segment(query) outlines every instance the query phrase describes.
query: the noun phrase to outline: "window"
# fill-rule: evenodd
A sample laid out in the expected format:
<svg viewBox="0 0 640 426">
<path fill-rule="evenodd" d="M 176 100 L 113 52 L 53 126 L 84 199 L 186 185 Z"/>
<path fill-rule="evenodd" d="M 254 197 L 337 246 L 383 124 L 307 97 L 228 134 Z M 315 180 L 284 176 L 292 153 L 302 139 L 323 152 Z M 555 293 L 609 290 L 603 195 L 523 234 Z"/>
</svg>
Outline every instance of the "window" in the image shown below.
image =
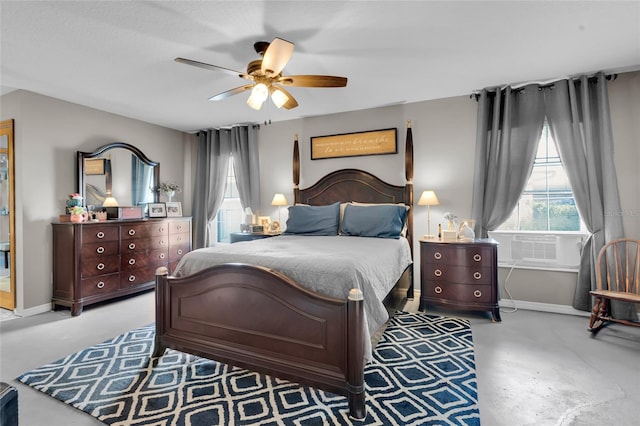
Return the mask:
<svg viewBox="0 0 640 426">
<path fill-rule="evenodd" d="M 511 215 L 498 229 L 506 231 L 536 231 L 545 232 L 582 231 L 584 227 L 578 212 L 568 177 L 565 171 L 549 128 L 545 122 L 531 174 L 519 201 Z"/>
<path fill-rule="evenodd" d="M 499 242 L 498 259 L 501 266 L 567 270 L 576 270 L 580 262 L 580 253 L 586 229 L 579 215 L 569 181 L 547 123 L 545 123 L 530 177 L 516 206 L 509 218 L 495 231 L 488 234 Z"/>
<path fill-rule="evenodd" d="M 227 179 L 224 198 L 216 217 L 215 221 L 216 225 L 216 236 L 215 240 L 219 243 L 230 243 L 230 233 L 240 231 L 240 227 L 242 220 L 243 212 L 237 188 L 235 173 L 233 163 L 233 157 L 230 158 L 227 175 Z"/>
</svg>

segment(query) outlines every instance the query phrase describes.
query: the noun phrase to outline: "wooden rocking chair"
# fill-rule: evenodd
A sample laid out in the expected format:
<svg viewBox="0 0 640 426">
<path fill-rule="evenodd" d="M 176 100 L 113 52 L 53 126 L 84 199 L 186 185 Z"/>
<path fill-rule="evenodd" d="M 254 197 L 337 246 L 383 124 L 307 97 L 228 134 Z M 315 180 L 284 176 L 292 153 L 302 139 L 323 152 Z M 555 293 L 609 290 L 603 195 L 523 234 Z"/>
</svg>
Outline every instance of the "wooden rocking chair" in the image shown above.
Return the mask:
<svg viewBox="0 0 640 426">
<path fill-rule="evenodd" d="M 597 282 L 597 289 L 589 292 L 595 298 L 588 329 L 595 334 L 607 321 L 640 327 L 640 322 L 623 319 L 613 318 L 611 314 L 611 300 L 640 304 L 640 240 L 623 238 L 610 241 L 604 246 L 599 253 L 596 266 Z"/>
</svg>

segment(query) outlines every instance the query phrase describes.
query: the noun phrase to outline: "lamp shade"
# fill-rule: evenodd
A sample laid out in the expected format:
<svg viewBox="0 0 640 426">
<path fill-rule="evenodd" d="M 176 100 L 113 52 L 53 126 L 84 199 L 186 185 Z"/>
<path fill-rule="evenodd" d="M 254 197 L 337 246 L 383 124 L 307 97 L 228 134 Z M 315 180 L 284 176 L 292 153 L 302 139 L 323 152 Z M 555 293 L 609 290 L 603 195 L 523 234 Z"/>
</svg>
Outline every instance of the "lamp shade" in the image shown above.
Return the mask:
<svg viewBox="0 0 640 426">
<path fill-rule="evenodd" d="M 434 205 L 438 205 L 440 204 L 438 199 L 434 191 L 430 190 L 425 190 L 422 194 L 418 202 L 418 205 L 425 205 L 429 206 Z"/>
<path fill-rule="evenodd" d="M 278 193 L 276 193 L 273 198 L 271 204 L 273 206 L 284 206 L 288 205 L 288 202 L 284 194 Z"/>
<path fill-rule="evenodd" d="M 110 196 L 106 197 L 102 205 L 104 207 L 115 207 L 119 206 L 118 202 L 117 201 L 114 197 Z"/>
</svg>

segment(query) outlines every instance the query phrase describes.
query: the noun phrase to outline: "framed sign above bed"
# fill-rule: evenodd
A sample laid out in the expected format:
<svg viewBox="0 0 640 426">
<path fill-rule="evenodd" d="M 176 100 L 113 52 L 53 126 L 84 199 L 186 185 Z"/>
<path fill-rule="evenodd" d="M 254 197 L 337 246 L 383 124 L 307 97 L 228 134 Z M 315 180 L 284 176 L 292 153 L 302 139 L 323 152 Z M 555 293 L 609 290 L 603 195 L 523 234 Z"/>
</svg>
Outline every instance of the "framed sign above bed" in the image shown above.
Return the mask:
<svg viewBox="0 0 640 426">
<path fill-rule="evenodd" d="M 341 134 L 324 136 L 311 137 L 311 160 L 344 157 L 373 155 L 392 154 L 397 153 L 397 128 L 385 129 L 362 132 Z"/>
</svg>

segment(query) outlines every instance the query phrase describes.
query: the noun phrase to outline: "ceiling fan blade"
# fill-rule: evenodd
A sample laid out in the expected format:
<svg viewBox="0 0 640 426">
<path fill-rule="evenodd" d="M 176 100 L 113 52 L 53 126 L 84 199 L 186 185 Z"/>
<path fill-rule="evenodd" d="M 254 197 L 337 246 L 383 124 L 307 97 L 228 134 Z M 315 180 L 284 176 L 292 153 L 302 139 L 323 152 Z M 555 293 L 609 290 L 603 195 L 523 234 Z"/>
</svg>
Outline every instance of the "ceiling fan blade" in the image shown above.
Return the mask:
<svg viewBox="0 0 640 426">
<path fill-rule="evenodd" d="M 253 84 L 249 84 L 243 86 L 237 87 L 233 89 L 220 93 L 209 98 L 209 101 L 217 101 L 225 99 L 236 94 L 238 94 L 250 89 L 254 86 Z"/>
<path fill-rule="evenodd" d="M 264 75 L 269 76 L 275 76 L 280 73 L 287 63 L 292 55 L 294 48 L 294 44 L 288 41 L 276 37 L 269 45 L 263 55 L 261 70 Z"/>
<path fill-rule="evenodd" d="M 178 57 L 179 58 L 175 58 L 175 61 L 181 63 L 202 68 L 204 69 L 216 71 L 223 71 L 242 78 L 251 79 L 253 78 L 246 73 L 227 68 L 215 65 L 213 65 L 197 61 Z"/>
<path fill-rule="evenodd" d="M 288 100 L 281 106 L 287 110 L 295 108 L 299 105 L 298 103 L 291 93 L 286 90 L 281 86 L 277 85 L 272 85 L 282 92 L 288 97 Z"/>
<path fill-rule="evenodd" d="M 289 76 L 283 76 L 279 78 L 277 82 L 283 85 L 297 87 L 345 87 L 347 84 L 347 78 L 345 77 L 318 75 L 291 75 Z"/>
</svg>

